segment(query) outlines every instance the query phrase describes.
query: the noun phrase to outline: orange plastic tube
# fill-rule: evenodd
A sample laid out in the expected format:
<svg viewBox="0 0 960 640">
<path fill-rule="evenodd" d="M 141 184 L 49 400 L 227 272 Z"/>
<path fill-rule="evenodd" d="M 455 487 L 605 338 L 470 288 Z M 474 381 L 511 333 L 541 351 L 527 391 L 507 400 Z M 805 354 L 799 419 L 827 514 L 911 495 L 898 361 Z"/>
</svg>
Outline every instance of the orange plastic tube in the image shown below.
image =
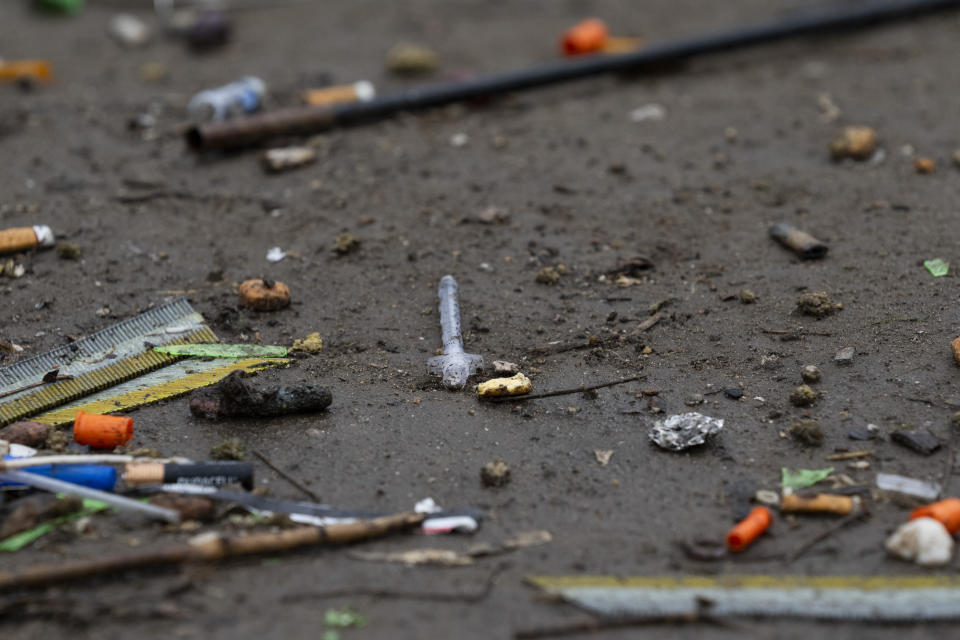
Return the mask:
<svg viewBox="0 0 960 640">
<path fill-rule="evenodd" d="M 605 23 L 597 18 L 591 18 L 583 21 L 568 30 L 561 39 L 561 48 L 564 55 L 571 56 L 602 51 L 609 36 L 608 29 Z"/>
<path fill-rule="evenodd" d="M 757 505 L 746 518 L 730 530 L 727 536 L 727 546 L 731 551 L 739 552 L 744 550 L 770 527 L 772 520 L 771 511 L 766 507 Z"/>
<path fill-rule="evenodd" d="M 915 509 L 911 514 L 910 520 L 923 517 L 930 517 L 942 523 L 950 534 L 952 535 L 960 531 L 960 499 L 956 498 L 948 498 L 941 501 Z"/>
<path fill-rule="evenodd" d="M 50 63 L 45 60 L 38 59 L 34 60 L 6 61 L 0 61 L 0 81 L 7 82 L 15 82 L 23 80 L 32 81 L 39 81 L 48 82 L 52 77 L 52 71 Z"/>
<path fill-rule="evenodd" d="M 80 411 L 75 418 L 74 427 L 74 441 L 80 444 L 89 446 L 95 449 L 111 449 L 129 442 L 133 434 L 133 421 L 130 417 L 90 414 Z"/>
</svg>

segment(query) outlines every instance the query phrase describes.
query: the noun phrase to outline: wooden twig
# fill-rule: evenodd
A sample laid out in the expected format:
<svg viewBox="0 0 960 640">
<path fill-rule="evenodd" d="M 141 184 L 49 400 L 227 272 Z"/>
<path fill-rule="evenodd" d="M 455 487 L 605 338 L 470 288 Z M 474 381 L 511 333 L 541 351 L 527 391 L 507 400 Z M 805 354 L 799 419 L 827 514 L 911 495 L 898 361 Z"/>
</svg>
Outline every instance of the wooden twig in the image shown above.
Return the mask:
<svg viewBox="0 0 960 640">
<path fill-rule="evenodd" d="M 776 335 L 806 335 L 824 337 L 831 337 L 833 334 L 829 332 L 820 332 L 808 331 L 804 329 L 790 330 L 760 328 L 761 333 Z"/>
<path fill-rule="evenodd" d="M 58 368 L 45 375 L 42 380 L 34 383 L 28 384 L 22 387 L 5 392 L 0 393 L 0 398 L 2 398 L 17 394 L 38 387 L 55 382 L 60 381 L 73 379 L 74 376 L 65 374 L 61 375 L 58 374 Z"/>
<path fill-rule="evenodd" d="M 827 457 L 827 461 L 840 461 L 871 457 L 875 453 L 871 450 L 861 450 L 863 451 L 858 451 L 834 454 Z"/>
<path fill-rule="evenodd" d="M 421 524 L 425 518 L 424 514 L 403 513 L 394 515 L 342 524 L 334 524 L 323 527 L 301 527 L 273 533 L 262 533 L 243 536 L 224 536 L 213 533 L 196 537 L 189 542 L 137 553 L 109 556 L 95 559 L 37 566 L 15 571 L 0 570 L 0 592 L 17 588 L 48 586 L 75 579 L 111 575 L 130 570 L 151 567 L 179 565 L 195 562 L 214 562 L 237 556 L 276 553 L 310 545 L 347 543 L 377 537 Z"/>
<path fill-rule="evenodd" d="M 258 458 L 267 466 L 276 473 L 283 479 L 310 498 L 313 502 L 318 503 L 321 501 L 317 495 L 301 484 L 298 481 L 276 466 L 259 451 L 254 450 L 252 453 Z"/>
<path fill-rule="evenodd" d="M 828 538 L 852 523 L 857 522 L 869 516 L 870 512 L 866 509 L 862 509 L 846 516 L 825 531 L 803 544 L 793 551 L 785 556 L 784 561 L 788 563 L 793 562 L 809 550 L 824 540 Z"/>
<path fill-rule="evenodd" d="M 502 402 L 515 402 L 587 392 L 602 388 L 614 386 L 638 380 L 646 379 L 647 375 L 638 375 L 610 382 L 584 387 L 579 387 L 537 394 L 533 394 L 521 396 L 511 396 L 488 398 L 484 398 L 483 401 L 495 403 Z"/>
</svg>

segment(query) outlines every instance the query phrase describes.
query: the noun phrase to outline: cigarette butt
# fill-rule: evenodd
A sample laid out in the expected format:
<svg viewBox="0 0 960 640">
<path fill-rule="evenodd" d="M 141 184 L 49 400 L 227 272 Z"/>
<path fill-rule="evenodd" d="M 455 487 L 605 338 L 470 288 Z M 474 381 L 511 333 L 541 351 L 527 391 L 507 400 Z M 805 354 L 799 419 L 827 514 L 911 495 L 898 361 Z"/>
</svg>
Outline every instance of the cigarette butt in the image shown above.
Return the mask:
<svg viewBox="0 0 960 640">
<path fill-rule="evenodd" d="M 344 85 L 308 90 L 303 93 L 303 103 L 313 106 L 319 106 L 339 103 L 360 102 L 369 102 L 376 96 L 375 86 L 370 81 L 360 81 L 350 85 Z"/>
<path fill-rule="evenodd" d="M 916 509 L 911 513 L 910 520 L 925 517 L 932 518 L 942 523 L 949 533 L 952 535 L 960 531 L 960 499 L 956 498 L 950 498 L 925 506 Z"/>
<path fill-rule="evenodd" d="M 734 527 L 727 535 L 727 545 L 730 550 L 736 552 L 742 551 L 769 528 L 772 521 L 772 516 L 770 510 L 762 505 L 753 509 L 748 516 Z"/>
<path fill-rule="evenodd" d="M 951 344 L 951 348 L 954 358 L 958 365 L 960 365 L 960 337 L 953 339 Z"/>
<path fill-rule="evenodd" d="M 785 513 L 805 512 L 816 513 L 829 513 L 844 515 L 851 513 L 860 506 L 860 497 L 829 494 L 817 494 L 813 496 L 802 496 L 792 493 L 784 493 L 781 502 L 781 511 Z"/>
<path fill-rule="evenodd" d="M 603 47 L 609 36 L 607 27 L 603 21 L 595 18 L 590 18 L 579 23 L 568 30 L 561 39 L 561 48 L 564 55 L 571 56 L 602 51 Z"/>
<path fill-rule="evenodd" d="M 798 229 L 788 223 L 780 222 L 771 226 L 768 233 L 780 243 L 794 252 L 803 259 L 816 259 L 824 257 L 828 250 L 827 245 L 806 232 Z"/>
<path fill-rule="evenodd" d="M 33 60 L 4 61 L 0 60 L 0 82 L 38 81 L 47 82 L 52 78 L 52 70 L 49 62 L 41 59 Z"/>
<path fill-rule="evenodd" d="M 12 228 L 0 231 L 0 253 L 10 253 L 27 250 L 36 247 L 49 247 L 54 245 L 54 236 L 49 226 L 43 225 L 37 225 L 32 227 L 24 227 Z"/>
</svg>

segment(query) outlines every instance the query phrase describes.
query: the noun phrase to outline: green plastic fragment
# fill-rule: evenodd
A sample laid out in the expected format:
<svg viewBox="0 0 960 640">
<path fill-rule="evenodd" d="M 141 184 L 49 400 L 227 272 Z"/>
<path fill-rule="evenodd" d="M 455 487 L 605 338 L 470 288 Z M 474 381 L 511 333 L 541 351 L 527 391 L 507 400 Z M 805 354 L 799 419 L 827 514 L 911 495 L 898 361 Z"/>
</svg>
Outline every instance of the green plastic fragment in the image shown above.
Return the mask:
<svg viewBox="0 0 960 640">
<path fill-rule="evenodd" d="M 936 259 L 924 261 L 924 265 L 933 277 L 941 277 L 948 274 L 949 267 L 949 263 L 937 257 Z"/>
<path fill-rule="evenodd" d="M 63 13 L 72 14 L 80 10 L 84 5 L 84 0 L 35 0 L 35 5 L 41 9 Z"/>
<path fill-rule="evenodd" d="M 154 347 L 155 351 L 169 355 L 178 356 L 226 358 L 285 357 L 288 352 L 287 347 L 244 344 L 182 344 L 180 345 L 169 345 Z"/>
<path fill-rule="evenodd" d="M 343 628 L 354 627 L 361 628 L 366 626 L 366 619 L 359 614 L 348 608 L 341 609 L 328 609 L 325 613 L 325 624 L 330 627 Z"/>
<path fill-rule="evenodd" d="M 80 511 L 47 521 L 33 528 L 13 535 L 0 542 L 0 552 L 16 552 L 27 546 L 39 538 L 56 529 L 60 526 L 72 520 L 78 519 L 110 508 L 108 504 L 95 500 L 83 499 L 83 507 Z"/>
<path fill-rule="evenodd" d="M 784 467 L 782 470 L 782 486 L 786 489 L 801 489 L 812 485 L 824 479 L 834 471 L 833 467 L 813 470 L 809 469 L 791 469 Z"/>
</svg>

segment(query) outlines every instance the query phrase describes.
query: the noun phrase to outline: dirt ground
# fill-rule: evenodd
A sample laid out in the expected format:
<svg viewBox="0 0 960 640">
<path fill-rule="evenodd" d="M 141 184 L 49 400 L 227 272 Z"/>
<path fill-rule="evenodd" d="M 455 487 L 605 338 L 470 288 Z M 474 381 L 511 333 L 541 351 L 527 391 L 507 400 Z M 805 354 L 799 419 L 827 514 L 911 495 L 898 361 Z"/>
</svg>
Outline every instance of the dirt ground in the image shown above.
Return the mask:
<svg viewBox="0 0 960 640">
<path fill-rule="evenodd" d="M 784 15 L 810 4 L 793 1 L 514 2 L 413 0 L 398 3 L 334 0 L 235 13 L 235 39 L 224 49 L 202 56 L 162 37 L 144 49 L 122 50 L 106 33 L 109 18 L 125 5 L 151 21 L 147 3 L 91 2 L 74 17 L 40 16 L 21 2 L 0 2 L 0 57 L 46 57 L 55 65 L 56 82 L 29 92 L 0 85 L 0 227 L 45 223 L 84 253 L 78 262 L 45 251 L 14 256 L 27 270 L 21 279 L 2 278 L 2 337 L 37 354 L 184 294 L 223 341 L 285 344 L 319 331 L 326 346 L 277 378 L 307 373 L 333 390 L 333 405 L 323 414 L 264 420 L 199 421 L 182 398 L 135 410 L 135 444 L 201 460 L 226 437 L 239 437 L 333 505 L 393 512 L 431 495 L 441 506 L 477 506 L 489 515 L 473 537 L 400 535 L 362 545 L 361 550 L 460 549 L 530 530 L 548 530 L 554 541 L 456 569 L 361 562 L 334 548 L 171 571 L 142 572 L 33 592 L 30 608 L 4 607 L 0 635 L 12 638 L 319 638 L 327 608 L 349 606 L 367 617 L 366 628 L 342 630 L 341 638 L 510 637 L 516 630 L 590 620 L 574 607 L 538 598 L 525 576 L 580 574 L 952 574 L 957 565 L 927 571 L 885 556 L 882 541 L 909 513 L 907 504 L 869 499 L 871 517 L 832 536 L 792 563 L 781 558 L 835 523 L 830 517 L 776 517 L 772 531 L 743 555 L 712 563 L 689 559 L 675 542 L 724 535 L 758 488 L 778 489 L 781 466 L 836 469 L 869 487 L 879 471 L 949 482 L 950 420 L 960 401 L 949 343 L 960 331 L 953 274 L 934 279 L 921 264 L 927 258 L 955 259 L 958 174 L 949 157 L 960 144 L 955 117 L 960 92 L 955 73 L 960 14 L 953 13 L 840 37 L 809 38 L 701 59 L 652 77 L 602 77 L 472 105 L 437 110 L 327 134 L 316 165 L 267 176 L 254 152 L 197 157 L 178 134 L 191 94 L 251 74 L 267 80 L 271 107 L 295 103 L 299 91 L 322 80 L 370 79 L 383 91 L 414 84 L 386 72 L 384 54 L 398 40 L 426 43 L 440 54 L 438 75 L 505 70 L 556 58 L 556 35 L 586 15 L 602 16 L 622 35 L 642 35 L 652 42 Z M 642 373 L 644 380 L 598 391 L 507 405 L 480 404 L 472 392 L 446 392 L 424 369 L 440 342 L 435 286 L 446 272 L 459 279 L 466 350 L 519 363 L 539 392 L 595 384 Z M 186 541 L 191 533 L 114 515 L 94 518 L 94 532 L 81 538 L 62 530 L 0 561 L 8 569 Z M 664 626 L 608 632 L 606 636 L 863 637 L 862 624 L 751 620 L 730 626 Z M 741 400 L 711 393 L 696 410 L 726 420 L 724 431 L 707 446 L 677 454 L 658 449 L 646 435 L 656 418 L 685 411 L 690 395 L 742 388 Z M 843 125 L 872 125 L 881 137 L 884 161 L 831 163 L 826 146 Z M 289 310 L 259 315 L 237 307 L 235 284 L 261 275 L 289 284 L 294 302 Z M 803 262 L 768 238 L 767 226 L 782 219 L 809 231 L 831 246 L 825 260 Z M 891 442 L 888 434 L 907 425 L 933 432 L 945 445 L 928 458 Z M 794 311 L 799 293 L 823 290 L 844 308 L 819 321 Z M 824 371 L 814 406 L 799 409 L 788 402 L 806 363 Z M 811 449 L 784 435 L 794 420 L 809 414 L 825 428 L 825 443 Z M 600 276 L 639 254 L 655 264 L 627 288 Z M 498 490 L 482 487 L 479 469 L 496 457 L 510 464 L 513 481 Z M 303 496 L 257 460 L 257 486 L 280 498 Z M 936 625 L 871 627 L 874 637 L 925 638 Z M 874 450 L 866 471 L 825 460 L 838 450 Z M 665 299 L 659 324 L 620 343 L 610 337 L 631 332 Z M 584 344 L 596 336 L 600 346 L 537 355 L 532 349 L 549 343 Z M 649 103 L 663 106 L 665 118 L 632 123 L 630 112 Z M 331 247 L 344 231 L 361 238 L 359 250 L 341 257 Z M 158 121 L 152 134 L 129 130 L 127 121 L 147 111 Z M 877 424 L 884 438 L 857 443 L 848 431 Z M 914 156 L 932 156 L 939 166 L 933 176 L 914 173 Z M 555 286 L 535 281 L 543 266 L 566 267 Z M 147 81 L 140 70 L 149 61 L 166 66 L 166 80 Z M 503 224 L 479 224 L 475 217 L 492 206 L 507 214 Z M 856 348 L 852 366 L 835 365 L 835 352 L 846 345 Z M 264 259 L 274 245 L 292 254 L 277 264 Z M 659 417 L 640 391 L 659 390 Z M 598 464 L 594 450 L 614 450 L 608 465 Z M 744 287 L 756 293 L 754 305 L 737 299 Z M 226 521 L 203 530 L 232 531 Z"/>
</svg>

